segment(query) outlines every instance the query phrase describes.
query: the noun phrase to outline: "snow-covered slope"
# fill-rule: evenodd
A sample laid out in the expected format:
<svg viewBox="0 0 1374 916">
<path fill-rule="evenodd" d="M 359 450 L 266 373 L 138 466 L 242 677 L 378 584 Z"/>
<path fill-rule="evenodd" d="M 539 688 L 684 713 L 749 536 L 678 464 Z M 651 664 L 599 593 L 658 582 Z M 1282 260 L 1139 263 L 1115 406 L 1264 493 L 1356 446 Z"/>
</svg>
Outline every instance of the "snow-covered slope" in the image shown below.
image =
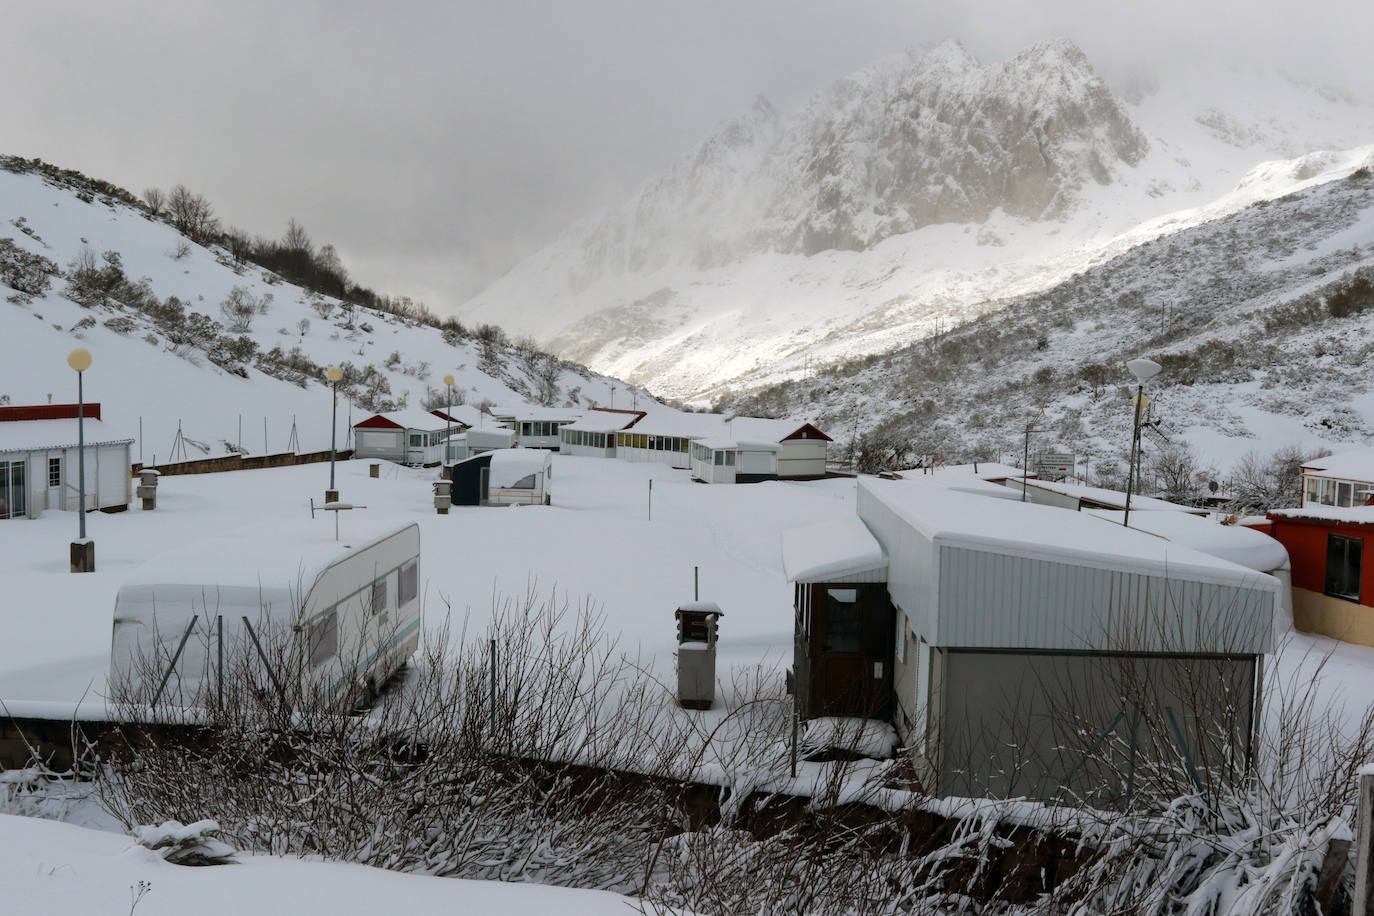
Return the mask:
<svg viewBox="0 0 1374 916">
<path fill-rule="evenodd" d="M 6 351 L 0 397 L 15 405 L 75 401 L 76 379 L 64 360 L 69 350 L 82 346 L 93 353 L 93 365 L 85 374 L 85 397 L 101 403 L 106 427 L 141 440 L 134 447 L 134 460 L 159 461 L 220 455 L 240 448 L 248 454 L 329 448 L 331 400 L 321 368 L 346 364 L 349 370 L 339 394 L 339 446 L 347 445 L 347 421 L 393 405 L 421 406 L 428 391 L 437 392 L 446 373 L 455 375 L 454 400 L 497 402 L 609 403 L 614 385 L 624 394 L 626 386 L 573 365 L 547 361 L 539 352 L 479 340 L 387 314 L 349 306 L 291 285 L 251 264 L 235 264 L 223 249 L 195 245 L 165 223 L 78 180 L 70 182 L 34 170 L 21 173 L 0 168 L 0 297 L 0 336 Z M 101 303 L 82 305 L 70 299 L 69 277 L 84 258 L 105 278 L 115 273 L 106 252 L 113 252 L 126 283 Z M 42 295 L 23 295 L 5 280 L 3 265 L 25 255 L 46 258 L 58 271 Z M 245 330 L 232 332 L 220 306 L 237 287 L 241 301 L 253 301 Z M 179 425 L 187 445 L 172 455 Z"/>
<path fill-rule="evenodd" d="M 1006 458 L 1020 463 L 1027 421 L 1038 429 L 1032 450 L 1075 452 L 1081 463 L 1114 476 L 1130 437 L 1132 414 L 1125 360 L 1145 354 L 1162 362 L 1164 370 L 1148 387 L 1163 434 L 1191 445 L 1224 476 L 1247 451 L 1267 455 L 1292 443 L 1310 454 L 1319 448 L 1346 449 L 1374 438 L 1374 383 L 1367 370 L 1374 353 L 1374 146 L 1335 160 L 1320 156 L 1259 169 L 1223 210 L 1255 189 L 1295 183 L 1302 189 L 1188 227 L 1182 216 L 1169 234 L 1146 241 L 1146 230 L 1119 254 L 1043 292 L 999 302 L 993 313 L 909 346 L 729 400 L 729 405 L 749 413 L 810 409 L 828 428 L 858 435 L 898 464 L 936 453 L 949 461 Z M 1161 449 L 1162 441 L 1151 435 L 1147 451 Z"/>
<path fill-rule="evenodd" d="M 891 349 L 984 312 L 1007 298 L 1044 289 L 1141 241 L 1291 190 L 1335 164 L 1318 158 L 1269 168 L 1262 183 L 1250 171 L 1261 163 L 1374 142 L 1374 109 L 1277 75 L 1191 68 L 1115 95 L 1072 42 L 1044 42 L 1001 64 L 981 65 L 956 43 L 885 60 L 836 84 L 795 115 L 782 118 L 764 101 L 717 132 L 618 209 L 579 224 L 459 309 L 464 319 L 505 319 L 569 357 L 668 394 L 700 401 L 802 374 L 806 368 Z"/>
</svg>

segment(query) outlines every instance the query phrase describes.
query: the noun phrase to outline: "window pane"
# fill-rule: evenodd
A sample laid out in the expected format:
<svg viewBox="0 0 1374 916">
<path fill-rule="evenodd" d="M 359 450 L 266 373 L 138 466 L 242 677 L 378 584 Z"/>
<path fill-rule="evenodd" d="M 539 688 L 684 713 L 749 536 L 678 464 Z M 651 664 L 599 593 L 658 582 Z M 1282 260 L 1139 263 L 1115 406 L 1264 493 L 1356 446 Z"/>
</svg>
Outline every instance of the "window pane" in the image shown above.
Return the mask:
<svg viewBox="0 0 1374 916">
<path fill-rule="evenodd" d="M 401 567 L 398 579 L 398 607 L 403 606 L 418 595 L 418 565 L 417 561 L 412 560 Z"/>
<path fill-rule="evenodd" d="M 371 594 L 371 613 L 378 614 L 387 610 L 387 584 L 385 579 L 379 579 L 373 582 Z"/>
<path fill-rule="evenodd" d="M 48 458 L 48 486 L 51 488 L 61 486 L 61 458 Z"/>
<path fill-rule="evenodd" d="M 310 667 L 316 667 L 334 656 L 337 651 L 337 614 L 332 610 L 311 622 L 308 633 L 308 658 Z"/>
<path fill-rule="evenodd" d="M 1362 550 L 1363 542 L 1361 538 L 1330 534 L 1327 543 L 1325 589 L 1326 594 L 1357 601 L 1360 599 L 1360 585 L 1362 566 Z"/>
<path fill-rule="evenodd" d="M 510 485 L 510 489 L 535 489 L 535 474 L 529 474 Z"/>
<path fill-rule="evenodd" d="M 826 619 L 825 638 L 825 651 L 839 653 L 857 653 L 861 651 L 861 607 L 858 601 L 858 593 L 856 589 L 827 589 L 825 604 Z"/>
<path fill-rule="evenodd" d="M 1351 507 L 1352 487 L 1350 482 L 1340 482 L 1337 486 L 1337 506 L 1342 507 Z"/>
</svg>

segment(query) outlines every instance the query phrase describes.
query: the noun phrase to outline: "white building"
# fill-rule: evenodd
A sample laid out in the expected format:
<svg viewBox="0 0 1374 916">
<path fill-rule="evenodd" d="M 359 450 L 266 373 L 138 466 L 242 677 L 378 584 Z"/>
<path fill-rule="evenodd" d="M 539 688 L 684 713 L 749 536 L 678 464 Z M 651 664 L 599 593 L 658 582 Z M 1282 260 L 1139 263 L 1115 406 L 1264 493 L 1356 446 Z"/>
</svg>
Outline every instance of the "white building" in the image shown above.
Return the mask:
<svg viewBox="0 0 1374 916">
<path fill-rule="evenodd" d="M 559 450 L 560 444 L 560 429 L 582 417 L 586 412 L 586 408 L 562 408 L 522 405 L 510 407 L 491 407 L 491 415 L 501 424 L 516 432 L 515 447 Z"/>
<path fill-rule="evenodd" d="M 1341 508 L 1364 506 L 1374 494 L 1374 449 L 1367 448 L 1314 459 L 1301 465 L 1302 485 L 1300 507 L 1329 506 Z"/>
<path fill-rule="evenodd" d="M 563 426 L 560 432 L 560 453 L 587 457 L 612 458 L 616 457 L 616 434 L 631 428 L 647 414 L 643 411 L 608 408 L 591 408 L 583 417 L 572 423 Z"/>
<path fill-rule="evenodd" d="M 727 438 L 708 438 L 692 441 L 691 446 L 691 472 L 694 479 L 705 483 L 726 484 L 760 482 L 778 479 L 779 454 L 781 447 L 778 443 L 745 441 Z"/>
<path fill-rule="evenodd" d="M 771 469 L 749 472 L 773 474 L 779 479 L 817 479 L 825 477 L 828 436 L 811 423 L 793 420 L 779 420 L 663 410 L 652 412 L 623 431 L 616 432 L 614 457 L 630 461 L 650 461 L 690 470 L 693 466 L 691 443 L 702 440 L 743 442 L 778 446 Z"/>
<path fill-rule="evenodd" d="M 77 404 L 60 404 L 25 407 L 0 407 L 0 519 L 36 517 L 42 510 L 78 510 L 80 497 Z M 130 438 L 122 438 L 111 432 L 100 419 L 100 403 L 84 404 L 85 476 L 86 510 L 118 511 L 127 508 L 131 495 Z"/>
<path fill-rule="evenodd" d="M 1045 799 L 1067 789 L 1078 797 L 1119 795 L 1128 752 L 1183 768 L 1182 760 L 1228 760 L 1238 773 L 1248 765 L 1262 657 L 1272 649 L 1275 613 L 1281 608 L 1283 584 L 1267 571 L 1283 559 L 1185 521 L 1137 531 L 1096 515 L 981 494 L 986 483 L 967 475 L 921 480 L 859 480 L 857 503 L 859 526 L 827 524 L 788 533 L 783 542 L 784 567 L 795 586 L 797 700 L 805 717 L 852 716 L 890 719 L 908 748 L 921 785 L 934 795 L 1021 795 Z M 1233 548 L 1251 558 L 1246 564 L 1224 554 Z M 1221 543 L 1211 554 L 1198 547 Z"/>
<path fill-rule="evenodd" d="M 385 459 L 408 465 L 429 466 L 438 464 L 442 457 L 446 435 L 461 432 L 457 427 L 430 412 L 417 409 L 408 409 L 372 416 L 354 424 L 354 458 Z"/>
</svg>

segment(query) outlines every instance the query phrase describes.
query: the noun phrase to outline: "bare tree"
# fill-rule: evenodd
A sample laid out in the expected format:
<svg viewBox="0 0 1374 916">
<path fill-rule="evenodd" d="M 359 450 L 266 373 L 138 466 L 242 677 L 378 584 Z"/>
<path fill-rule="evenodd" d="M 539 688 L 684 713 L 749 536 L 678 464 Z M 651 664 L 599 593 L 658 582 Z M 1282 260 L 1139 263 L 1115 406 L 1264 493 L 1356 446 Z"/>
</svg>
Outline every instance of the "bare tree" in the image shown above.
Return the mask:
<svg viewBox="0 0 1374 916">
<path fill-rule="evenodd" d="M 1156 452 L 1150 464 L 1150 474 L 1154 489 L 1159 496 L 1170 501 L 1185 504 L 1193 504 L 1202 496 L 1209 480 L 1216 476 L 1215 469 L 1203 466 L 1195 449 L 1187 441 L 1172 442 Z"/>
<path fill-rule="evenodd" d="M 203 243 L 210 240 L 219 230 L 218 220 L 215 218 L 212 206 L 204 196 L 192 193 L 184 184 L 177 184 L 170 192 L 166 204 L 175 227 L 193 240 Z"/>
<path fill-rule="evenodd" d="M 156 217 L 160 217 L 162 214 L 167 202 L 166 194 L 160 189 L 155 187 L 151 187 L 144 190 L 142 198 L 147 205 L 151 213 Z"/>
</svg>

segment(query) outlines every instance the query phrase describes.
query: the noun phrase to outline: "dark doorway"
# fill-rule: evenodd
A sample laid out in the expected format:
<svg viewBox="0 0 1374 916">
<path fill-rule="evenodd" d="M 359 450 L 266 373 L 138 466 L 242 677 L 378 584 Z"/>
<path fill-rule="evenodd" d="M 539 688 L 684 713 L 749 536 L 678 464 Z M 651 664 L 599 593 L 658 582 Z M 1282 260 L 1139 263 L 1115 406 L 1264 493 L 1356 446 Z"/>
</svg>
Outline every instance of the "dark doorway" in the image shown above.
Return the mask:
<svg viewBox="0 0 1374 916">
<path fill-rule="evenodd" d="M 888 719 L 891 707 L 893 634 L 895 615 L 884 583 L 808 584 L 798 587 L 798 647 L 806 649 L 806 659 L 795 667 L 807 682 L 800 685 L 807 717 L 834 716 Z"/>
</svg>

